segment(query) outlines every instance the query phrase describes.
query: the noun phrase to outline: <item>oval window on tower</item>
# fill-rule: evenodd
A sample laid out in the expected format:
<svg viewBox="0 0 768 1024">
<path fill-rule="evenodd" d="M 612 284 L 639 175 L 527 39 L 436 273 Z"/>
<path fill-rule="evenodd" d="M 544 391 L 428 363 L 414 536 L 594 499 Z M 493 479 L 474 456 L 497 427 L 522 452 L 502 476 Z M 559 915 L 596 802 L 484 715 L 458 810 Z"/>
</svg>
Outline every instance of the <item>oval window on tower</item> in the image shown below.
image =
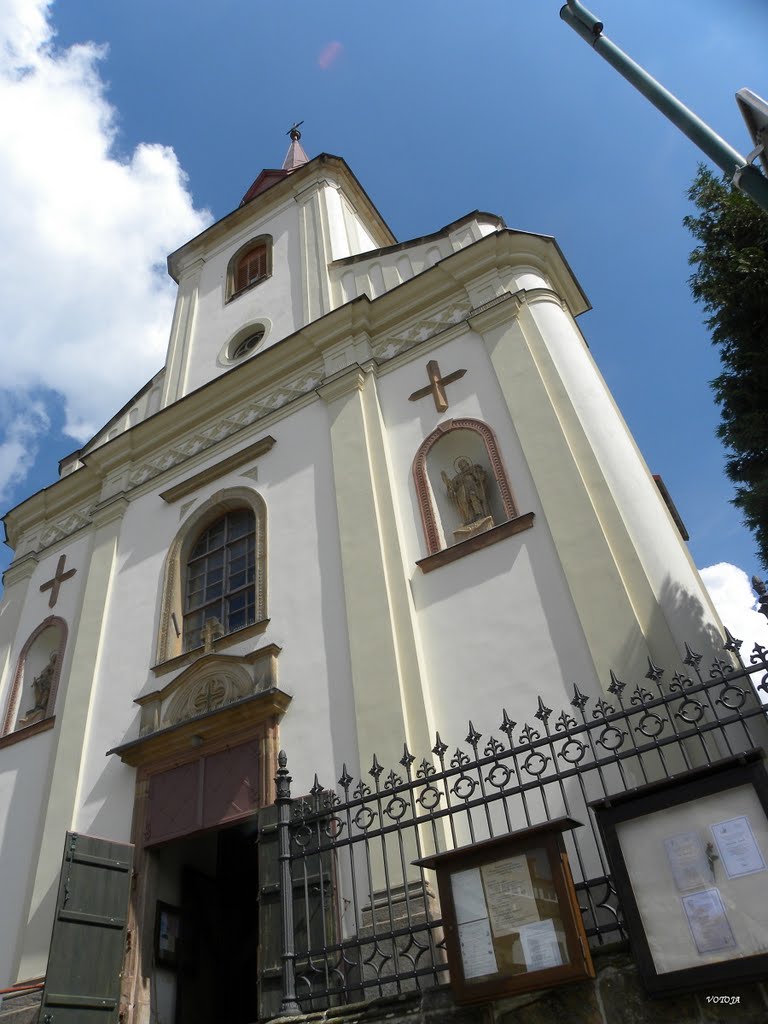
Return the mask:
<svg viewBox="0 0 768 1024">
<path fill-rule="evenodd" d="M 253 352 L 259 345 L 263 339 L 265 334 L 265 329 L 261 327 L 248 334 L 245 338 L 234 343 L 230 357 L 233 360 L 238 360 Z"/>
</svg>

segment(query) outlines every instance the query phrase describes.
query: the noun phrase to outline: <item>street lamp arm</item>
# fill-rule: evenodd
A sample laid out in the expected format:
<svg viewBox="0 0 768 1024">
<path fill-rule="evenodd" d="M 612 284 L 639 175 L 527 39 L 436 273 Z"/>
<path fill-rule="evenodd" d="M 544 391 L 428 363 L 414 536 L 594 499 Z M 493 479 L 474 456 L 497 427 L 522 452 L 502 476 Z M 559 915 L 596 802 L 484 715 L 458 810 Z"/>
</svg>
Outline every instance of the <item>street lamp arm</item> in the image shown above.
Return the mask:
<svg viewBox="0 0 768 1024">
<path fill-rule="evenodd" d="M 756 167 L 718 135 L 703 121 L 603 34 L 603 24 L 577 0 L 570 0 L 560 9 L 560 17 L 567 24 L 674 124 L 718 166 L 729 176 L 736 186 L 748 195 L 768 213 L 768 181 Z"/>
</svg>

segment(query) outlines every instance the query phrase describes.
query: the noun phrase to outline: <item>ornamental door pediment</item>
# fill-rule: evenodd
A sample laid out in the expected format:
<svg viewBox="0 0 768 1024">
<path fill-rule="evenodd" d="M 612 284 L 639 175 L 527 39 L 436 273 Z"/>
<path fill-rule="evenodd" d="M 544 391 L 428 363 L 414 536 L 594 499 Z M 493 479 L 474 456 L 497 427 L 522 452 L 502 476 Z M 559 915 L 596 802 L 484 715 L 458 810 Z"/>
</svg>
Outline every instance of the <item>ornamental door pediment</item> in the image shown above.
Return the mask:
<svg viewBox="0 0 768 1024">
<path fill-rule="evenodd" d="M 207 742 L 214 742 L 235 732 L 240 733 L 268 720 L 282 716 L 292 698 L 277 687 L 277 657 L 281 648 L 269 645 L 243 656 L 212 653 L 200 658 L 161 689 L 135 699 L 141 710 L 139 739 L 123 744 L 109 752 L 118 754 L 124 762 L 134 766 L 148 766 L 174 755 L 183 755 Z"/>
</svg>

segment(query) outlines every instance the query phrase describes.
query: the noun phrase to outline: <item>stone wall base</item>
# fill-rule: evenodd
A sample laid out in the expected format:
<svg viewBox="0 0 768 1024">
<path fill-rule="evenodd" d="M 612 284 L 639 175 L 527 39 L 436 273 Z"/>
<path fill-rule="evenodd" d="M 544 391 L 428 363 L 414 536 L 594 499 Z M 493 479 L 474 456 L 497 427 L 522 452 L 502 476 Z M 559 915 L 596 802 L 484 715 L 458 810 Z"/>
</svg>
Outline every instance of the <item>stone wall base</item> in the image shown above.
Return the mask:
<svg viewBox="0 0 768 1024">
<path fill-rule="evenodd" d="M 42 998 L 42 990 L 37 990 L 12 993 L 7 993 L 0 998 L 0 1024 L 37 1024 Z"/>
<path fill-rule="evenodd" d="M 460 1007 L 455 1004 L 448 986 L 378 998 L 329 1010 L 282 1018 L 280 1024 L 423 1024 L 765 1024 L 768 1020 L 768 989 L 762 983 L 726 987 L 714 984 L 711 990 L 666 999 L 650 999 L 644 992 L 634 962 L 623 945 L 592 954 L 598 977 L 594 980 L 502 1000 L 494 1003 Z M 738 1002 L 707 1001 L 707 996 L 738 998 Z"/>
</svg>

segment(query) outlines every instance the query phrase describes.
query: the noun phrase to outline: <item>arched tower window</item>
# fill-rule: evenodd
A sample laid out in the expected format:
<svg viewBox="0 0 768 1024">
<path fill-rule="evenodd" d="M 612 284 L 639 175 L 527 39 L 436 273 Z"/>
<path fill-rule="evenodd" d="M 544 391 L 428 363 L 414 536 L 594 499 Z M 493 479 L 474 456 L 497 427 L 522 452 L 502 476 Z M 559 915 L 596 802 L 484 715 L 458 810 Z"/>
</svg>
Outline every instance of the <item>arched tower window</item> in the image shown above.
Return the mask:
<svg viewBox="0 0 768 1024">
<path fill-rule="evenodd" d="M 48 616 L 27 639 L 20 653 L 2 726 L 2 735 L 27 727 L 52 716 L 54 709 L 68 629 L 64 620 L 56 616 Z"/>
<path fill-rule="evenodd" d="M 270 236 L 265 235 L 249 241 L 236 252 L 229 262 L 227 278 L 227 300 L 235 297 L 271 275 L 272 267 L 272 240 Z"/>
<path fill-rule="evenodd" d="M 185 587 L 183 625 L 184 649 L 188 650 L 204 643 L 203 633 L 206 622 L 213 621 L 224 635 L 255 622 L 255 567 L 256 525 L 254 513 L 251 509 L 240 508 L 227 513 L 216 520 L 201 533 L 192 548 L 185 569 Z"/>
<path fill-rule="evenodd" d="M 470 418 L 443 421 L 425 440 L 417 452 L 413 465 L 414 482 L 429 555 L 516 518 L 518 514 L 493 431 L 486 423 Z"/>
<path fill-rule="evenodd" d="M 158 663 L 163 662 L 189 651 L 205 647 L 208 642 L 266 620 L 266 507 L 260 495 L 249 488 L 239 487 L 218 492 L 200 506 L 177 535 L 166 559 L 157 655 Z"/>
</svg>

